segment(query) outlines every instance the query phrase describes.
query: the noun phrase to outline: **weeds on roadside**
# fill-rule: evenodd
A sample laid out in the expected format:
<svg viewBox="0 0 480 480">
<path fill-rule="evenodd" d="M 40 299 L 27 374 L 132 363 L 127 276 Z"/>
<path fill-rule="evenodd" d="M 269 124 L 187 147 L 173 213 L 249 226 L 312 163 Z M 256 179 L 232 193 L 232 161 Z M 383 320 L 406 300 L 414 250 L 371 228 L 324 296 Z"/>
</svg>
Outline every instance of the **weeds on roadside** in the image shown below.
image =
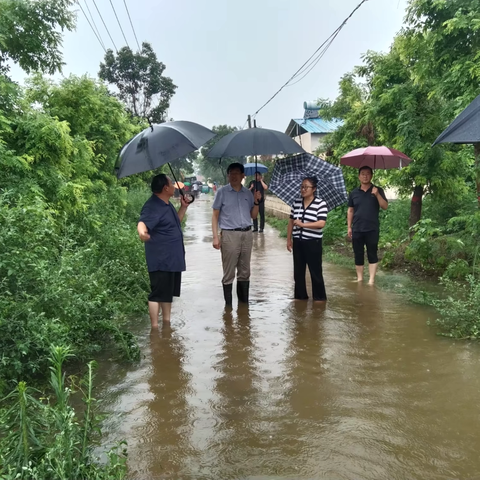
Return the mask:
<svg viewBox="0 0 480 480">
<path fill-rule="evenodd" d="M 23 382 L 19 382 L 16 388 L 1 401 L 4 406 L 0 420 L 0 480 L 123 480 L 127 476 L 125 443 L 121 442 L 107 453 L 107 462 L 101 465 L 93 452 L 100 438 L 99 417 L 96 413 L 96 400 L 93 396 L 93 389 L 95 362 L 89 362 L 86 376 L 76 385 L 68 386 L 63 369 L 64 362 L 72 355 L 69 347 L 51 346 L 49 360 L 51 397 L 46 397 Z M 74 409 L 71 405 L 71 396 L 76 387 L 82 392 L 85 406 L 82 418 L 78 418 Z"/>
<path fill-rule="evenodd" d="M 441 282 L 449 294 L 446 298 L 438 299 L 434 299 L 432 303 L 439 313 L 440 317 L 436 319 L 435 323 L 440 329 L 442 335 L 454 338 L 467 339 L 480 339 L 480 280 L 471 275 L 467 275 L 466 282 L 461 282 L 453 280 L 447 277 L 442 277 Z"/>
</svg>

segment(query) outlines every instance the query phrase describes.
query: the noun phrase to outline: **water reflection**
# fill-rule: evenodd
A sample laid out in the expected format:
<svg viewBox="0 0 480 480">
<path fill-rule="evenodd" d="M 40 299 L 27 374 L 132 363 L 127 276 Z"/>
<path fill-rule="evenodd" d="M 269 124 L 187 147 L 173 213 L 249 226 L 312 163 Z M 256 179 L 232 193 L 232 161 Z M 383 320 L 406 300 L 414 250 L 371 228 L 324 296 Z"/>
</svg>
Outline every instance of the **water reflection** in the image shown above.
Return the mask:
<svg viewBox="0 0 480 480">
<path fill-rule="evenodd" d="M 257 436 L 255 419 L 258 414 L 259 378 L 257 370 L 256 346 L 251 334 L 251 320 L 248 306 L 241 305 L 236 312 L 230 308 L 225 310 L 223 316 L 223 327 L 221 331 L 223 339 L 217 361 L 213 368 L 218 372 L 214 382 L 212 408 L 215 413 L 217 420 L 215 428 L 215 439 L 209 446 L 216 454 L 211 478 L 237 478 L 241 470 L 248 463 L 248 459 L 259 446 Z"/>
<path fill-rule="evenodd" d="M 162 329 L 150 331 L 151 371 L 148 382 L 153 398 L 148 402 L 147 411 L 143 420 L 144 424 L 142 455 L 142 460 L 145 464 L 142 469 L 145 475 L 167 476 L 177 474 L 183 471 L 190 455 L 194 454 L 190 444 L 191 427 L 189 419 L 192 413 L 186 398 L 189 391 L 189 374 L 185 372 L 183 364 L 185 360 L 185 348 L 172 327 L 168 325 L 163 325 Z"/>
</svg>

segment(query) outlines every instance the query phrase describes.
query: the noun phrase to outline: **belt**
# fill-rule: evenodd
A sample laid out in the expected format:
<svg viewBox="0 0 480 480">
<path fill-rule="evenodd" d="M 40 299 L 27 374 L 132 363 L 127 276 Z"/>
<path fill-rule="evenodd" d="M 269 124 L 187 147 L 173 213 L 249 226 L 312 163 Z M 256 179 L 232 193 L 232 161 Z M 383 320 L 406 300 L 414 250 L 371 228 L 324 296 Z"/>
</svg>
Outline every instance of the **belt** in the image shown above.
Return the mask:
<svg viewBox="0 0 480 480">
<path fill-rule="evenodd" d="M 248 227 L 241 228 L 229 229 L 221 229 L 224 231 L 250 231 L 252 227 L 250 226 Z"/>
</svg>

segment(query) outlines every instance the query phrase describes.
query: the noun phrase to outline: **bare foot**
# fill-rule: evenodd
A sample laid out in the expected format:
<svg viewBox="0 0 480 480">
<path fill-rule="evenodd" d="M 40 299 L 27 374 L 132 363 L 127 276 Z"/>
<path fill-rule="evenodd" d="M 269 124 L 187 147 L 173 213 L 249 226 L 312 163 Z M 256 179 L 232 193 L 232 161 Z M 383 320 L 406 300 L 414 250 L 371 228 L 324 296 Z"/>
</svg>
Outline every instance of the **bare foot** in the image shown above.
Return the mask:
<svg viewBox="0 0 480 480">
<path fill-rule="evenodd" d="M 358 279 L 351 281 L 354 283 L 358 283 L 363 282 L 363 278 L 356 278 Z"/>
<path fill-rule="evenodd" d="M 370 281 L 369 280 L 368 285 L 373 286 L 374 285 L 374 281 Z"/>
<path fill-rule="evenodd" d="M 151 327 L 152 330 L 157 330 L 159 326 L 158 323 L 156 324 L 152 324 Z"/>
<path fill-rule="evenodd" d="M 170 319 L 163 319 L 163 323 L 166 324 L 170 324 Z"/>
</svg>

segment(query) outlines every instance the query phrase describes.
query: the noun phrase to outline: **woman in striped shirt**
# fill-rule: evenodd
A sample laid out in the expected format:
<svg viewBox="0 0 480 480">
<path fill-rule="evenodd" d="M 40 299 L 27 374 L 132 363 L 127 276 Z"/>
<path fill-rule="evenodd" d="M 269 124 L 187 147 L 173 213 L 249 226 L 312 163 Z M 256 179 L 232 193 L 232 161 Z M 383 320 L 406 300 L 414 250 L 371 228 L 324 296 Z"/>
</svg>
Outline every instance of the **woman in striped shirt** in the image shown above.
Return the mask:
<svg viewBox="0 0 480 480">
<path fill-rule="evenodd" d="M 327 301 L 322 269 L 322 246 L 323 228 L 326 223 L 328 209 L 326 202 L 316 196 L 317 177 L 307 177 L 302 180 L 301 191 L 301 197 L 293 203 L 287 233 L 287 251 L 293 251 L 295 289 L 294 298 L 298 300 L 308 300 L 306 285 L 306 266 L 308 265 L 311 278 L 313 299 L 317 301 Z"/>
</svg>

